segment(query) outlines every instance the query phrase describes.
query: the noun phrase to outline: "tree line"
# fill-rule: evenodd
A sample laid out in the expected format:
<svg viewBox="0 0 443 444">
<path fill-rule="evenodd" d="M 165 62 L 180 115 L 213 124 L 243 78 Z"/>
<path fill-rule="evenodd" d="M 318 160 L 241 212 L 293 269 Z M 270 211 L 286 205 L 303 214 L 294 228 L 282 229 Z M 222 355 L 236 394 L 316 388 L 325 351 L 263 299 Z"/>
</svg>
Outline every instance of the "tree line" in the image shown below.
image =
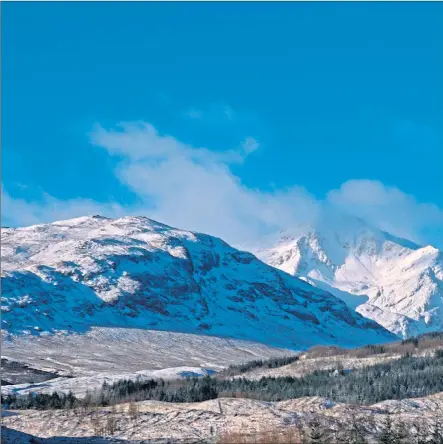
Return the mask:
<svg viewBox="0 0 443 444">
<path fill-rule="evenodd" d="M 432 355 L 417 357 L 406 355 L 399 359 L 390 362 L 349 370 L 339 367 L 333 370 L 317 370 L 303 377 L 263 377 L 257 380 L 252 380 L 244 377 L 238 378 L 198 377 L 174 380 L 121 380 L 111 384 L 104 383 L 100 389 L 93 392 L 88 392 L 85 398 L 80 400 L 71 393 L 65 394 L 30 394 L 26 396 L 14 395 L 2 396 L 2 403 L 14 409 L 47 409 L 70 408 L 81 405 L 104 406 L 133 401 L 154 400 L 169 402 L 199 402 L 222 397 L 250 398 L 267 401 L 279 401 L 309 396 L 319 396 L 338 402 L 367 405 L 387 400 L 397 400 L 426 396 L 443 391 L 443 350 L 438 350 Z"/>
<path fill-rule="evenodd" d="M 276 358 L 272 358 L 265 360 L 254 360 L 250 361 L 240 364 L 231 365 L 217 374 L 217 377 L 227 377 L 245 373 L 258 368 L 269 369 L 281 367 L 295 362 L 299 360 L 299 356 L 293 355 L 295 356 L 287 356 Z"/>
</svg>

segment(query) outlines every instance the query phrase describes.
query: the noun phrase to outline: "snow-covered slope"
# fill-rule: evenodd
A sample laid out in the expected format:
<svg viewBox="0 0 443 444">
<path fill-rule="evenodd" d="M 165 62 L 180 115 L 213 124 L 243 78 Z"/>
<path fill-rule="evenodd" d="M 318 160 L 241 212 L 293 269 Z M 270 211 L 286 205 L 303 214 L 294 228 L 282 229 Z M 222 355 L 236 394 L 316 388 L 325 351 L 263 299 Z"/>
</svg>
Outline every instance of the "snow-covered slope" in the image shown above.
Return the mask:
<svg viewBox="0 0 443 444">
<path fill-rule="evenodd" d="M 443 330 L 443 256 L 439 250 L 430 246 L 422 247 L 368 226 L 359 219 L 348 220 L 338 229 L 327 228 L 315 229 L 307 227 L 297 229 L 296 234 L 289 232 L 282 232 L 271 248 L 262 248 L 254 253 L 265 262 L 295 276 L 301 277 L 319 288 L 325 289 L 343 300 L 350 306 L 366 317 L 374 320 L 396 334 L 406 337 L 425 332 Z"/>
<path fill-rule="evenodd" d="M 218 238 L 176 229 L 143 217 L 130 217 L 112 220 L 97 215 L 18 229 L 2 229 L 2 328 L 11 334 L 38 334 L 63 330 L 70 332 L 86 332 L 92 327 L 126 327 L 186 332 L 251 340 L 289 348 L 304 348 L 314 344 L 332 343 L 350 346 L 392 340 L 391 335 L 386 330 L 349 309 L 342 301 L 327 293 L 263 263 L 251 254 L 234 249 Z"/>
<path fill-rule="evenodd" d="M 2 380 L 16 384 L 40 381 L 34 374 L 44 371 L 43 380 L 47 380 L 51 376 L 79 377 L 152 371 L 182 367 L 197 367 L 219 371 L 230 365 L 242 363 L 250 361 L 289 356 L 298 353 L 288 349 L 269 346 L 262 343 L 205 335 L 167 331 L 130 328 L 93 327 L 86 333 L 30 336 L 20 335 L 2 342 L 2 357 L 8 361 L 9 365 L 2 363 Z M 16 362 L 21 363 L 21 370 L 12 372 L 11 368 Z M 22 370 L 25 366 L 29 369 L 26 373 Z M 18 371 L 21 379 L 16 377 Z"/>
</svg>

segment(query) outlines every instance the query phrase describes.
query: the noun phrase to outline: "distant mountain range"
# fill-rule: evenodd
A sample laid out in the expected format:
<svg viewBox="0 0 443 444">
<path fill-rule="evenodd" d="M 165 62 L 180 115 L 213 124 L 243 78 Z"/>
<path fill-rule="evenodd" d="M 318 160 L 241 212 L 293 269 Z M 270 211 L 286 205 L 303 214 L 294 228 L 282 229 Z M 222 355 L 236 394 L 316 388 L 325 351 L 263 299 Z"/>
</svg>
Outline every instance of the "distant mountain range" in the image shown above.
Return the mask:
<svg viewBox="0 0 443 444">
<path fill-rule="evenodd" d="M 330 293 L 345 301 L 348 305 L 364 316 L 375 321 L 398 336 L 406 337 L 422 333 L 443 330 L 443 257 L 441 251 L 431 246 L 420 246 L 371 227 L 360 219 L 347 218 L 343 223 L 332 222 L 330 229 L 326 221 L 320 229 L 307 226 L 295 227 L 293 231 L 283 231 L 275 238 L 266 240 L 266 245 L 255 249 L 254 253 L 263 261 Z"/>
<path fill-rule="evenodd" d="M 260 252 L 259 256 L 273 266 L 261 262 L 253 254 L 236 250 L 220 239 L 208 235 L 179 230 L 143 217 L 129 217 L 118 219 L 93 216 L 21 228 L 2 228 L 2 329 L 9 335 L 30 335 L 53 334 L 61 331 L 80 334 L 94 327 L 126 327 L 194 333 L 250 340 L 287 348 L 302 349 L 315 344 L 333 344 L 352 346 L 389 341 L 395 337 L 382 327 L 351 309 L 340 298 L 347 299 L 340 293 L 368 295 L 370 301 L 358 307 L 359 311 L 397 332 L 415 316 L 413 327 L 437 326 L 441 319 L 441 294 L 432 289 L 440 284 L 441 268 L 437 268 L 439 253 L 430 247 L 422 249 L 401 245 L 385 237 L 374 239 L 368 235 L 344 243 L 311 233 L 299 238 L 288 238 L 273 249 Z M 392 303 L 393 322 L 384 322 L 384 317 L 392 315 L 387 309 L 389 299 Z M 401 296 L 400 288 L 406 289 L 411 281 L 411 288 Z M 285 272 L 305 277 L 311 284 Z M 384 280 L 374 280 L 380 270 Z"/>
</svg>

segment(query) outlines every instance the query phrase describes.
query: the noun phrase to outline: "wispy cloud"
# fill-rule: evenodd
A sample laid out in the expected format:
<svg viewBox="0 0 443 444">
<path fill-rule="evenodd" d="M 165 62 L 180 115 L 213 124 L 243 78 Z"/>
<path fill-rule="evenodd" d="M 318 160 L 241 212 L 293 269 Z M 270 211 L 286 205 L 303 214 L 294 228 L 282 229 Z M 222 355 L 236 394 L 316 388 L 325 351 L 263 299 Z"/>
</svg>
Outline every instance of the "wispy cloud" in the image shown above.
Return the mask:
<svg viewBox="0 0 443 444">
<path fill-rule="evenodd" d="M 234 112 L 234 111 L 229 105 L 225 105 L 223 108 L 223 112 L 227 119 L 230 121 L 234 120 L 235 113 Z"/>
<path fill-rule="evenodd" d="M 251 137 L 248 137 L 243 141 L 242 146 L 243 149 L 245 154 L 247 155 L 255 151 L 260 147 L 259 143 L 255 138 Z"/>
<path fill-rule="evenodd" d="M 194 108 L 192 108 L 185 112 L 185 114 L 186 116 L 193 120 L 198 120 L 202 119 L 203 115 L 203 112 Z"/>
<path fill-rule="evenodd" d="M 13 198 L 5 191 L 2 196 L 3 224 L 24 225 L 96 213 L 116 217 L 128 214 L 144 215 L 177 227 L 209 233 L 220 237 L 236 245 L 245 245 L 268 233 L 304 224 L 332 223 L 327 217 L 333 212 L 361 217 L 376 227 L 423 244 L 430 243 L 443 248 L 443 210 L 432 204 L 420 203 L 413 197 L 394 187 L 388 187 L 377 181 L 369 180 L 349 180 L 339 188 L 330 191 L 324 199 L 317 199 L 302 187 L 296 186 L 271 192 L 248 188 L 232 171 L 232 164 L 244 162 L 259 148 L 259 142 L 252 137 L 247 137 L 234 148 L 221 152 L 185 144 L 172 136 L 159 133 L 153 125 L 145 122 L 121 123 L 116 129 L 106 129 L 98 124 L 90 134 L 91 144 L 104 150 L 117 159 L 116 175 L 120 182 L 136 194 L 139 202 L 136 206 L 128 207 L 110 202 L 100 203 L 87 199 L 61 201 L 45 194 L 38 203 Z"/>
<path fill-rule="evenodd" d="M 117 170 L 118 178 L 145 202 L 151 216 L 177 226 L 215 234 L 231 242 L 240 243 L 269 232 L 301 224 L 316 224 L 324 215 L 323 208 L 357 216 L 382 229 L 421 243 L 436 242 L 436 234 L 443 226 L 443 211 L 433 204 L 423 204 L 396 188 L 384 186 L 381 182 L 369 180 L 350 180 L 337 189 L 330 191 L 324 200 L 319 200 L 300 187 L 268 192 L 251 189 L 242 183 L 232 172 L 230 164 L 243 161 L 260 146 L 258 141 L 251 137 L 246 137 L 237 149 L 220 153 L 203 148 L 196 148 L 182 143 L 173 137 L 159 134 L 151 124 L 141 123 L 137 124 L 123 124 L 120 131 L 108 130 L 98 126 L 92 134 L 93 143 L 104 148 L 111 154 L 118 154 L 124 157 Z"/>
<path fill-rule="evenodd" d="M 59 200 L 46 193 L 43 192 L 40 199 L 31 201 L 21 198 L 12 197 L 2 185 L 1 199 L 2 219 L 2 226 L 25 226 L 50 222 L 88 215 L 99 214 L 111 217 L 121 217 L 128 214 L 132 214 L 133 211 L 137 212 L 137 208 L 125 208 L 115 203 L 101 203 L 88 199 L 80 199 Z"/>
<path fill-rule="evenodd" d="M 241 162 L 260 146 L 252 136 L 247 138 L 236 148 L 221 153 L 202 148 L 196 148 L 182 143 L 171 136 L 159 134 L 152 125 L 145 123 L 121 124 L 118 129 L 106 130 L 98 125 L 91 134 L 92 143 L 105 149 L 112 155 L 120 156 L 121 160 L 116 173 L 121 182 L 135 192 L 146 205 L 146 210 L 152 217 L 180 227 L 213 233 L 230 240 L 238 241 L 254 232 L 261 232 L 263 224 L 270 223 L 281 213 L 270 196 L 247 188 L 241 182 L 230 170 L 229 164 Z"/>
<path fill-rule="evenodd" d="M 401 237 L 413 240 L 419 243 L 438 243 L 443 247 L 443 210 L 434 204 L 418 202 L 414 197 L 403 192 L 397 188 L 386 186 L 379 181 L 369 180 L 350 180 L 343 184 L 339 189 L 330 191 L 327 198 L 329 202 L 337 208 L 357 216 L 381 229 Z"/>
<path fill-rule="evenodd" d="M 235 121 L 236 113 L 233 108 L 229 105 L 225 103 L 214 103 L 209 106 L 205 107 L 192 107 L 187 110 L 184 114 L 186 117 L 192 120 L 199 120 L 207 122 L 216 123 L 227 123 Z"/>
</svg>

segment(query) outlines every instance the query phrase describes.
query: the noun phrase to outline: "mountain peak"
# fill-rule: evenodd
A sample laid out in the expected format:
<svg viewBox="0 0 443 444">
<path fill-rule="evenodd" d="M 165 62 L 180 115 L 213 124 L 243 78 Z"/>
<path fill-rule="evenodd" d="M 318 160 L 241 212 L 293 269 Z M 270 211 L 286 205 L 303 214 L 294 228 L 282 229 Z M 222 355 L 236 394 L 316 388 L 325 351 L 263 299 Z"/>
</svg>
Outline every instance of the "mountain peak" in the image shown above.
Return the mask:
<svg viewBox="0 0 443 444">
<path fill-rule="evenodd" d="M 312 227 L 305 227 L 305 232 L 297 232 L 296 236 L 287 235 L 290 231 L 283 232 L 273 246 L 256 250 L 257 258 L 290 274 L 304 279 L 314 285 L 332 293 L 343 300 L 351 307 L 378 322 L 390 331 L 404 336 L 424 332 L 443 329 L 443 272 L 442 257 L 438 249 L 431 246 L 422 247 L 410 241 L 397 237 L 366 224 L 362 220 L 355 219 L 346 222 L 337 230 L 335 224 L 323 224 L 323 229 Z"/>
</svg>

